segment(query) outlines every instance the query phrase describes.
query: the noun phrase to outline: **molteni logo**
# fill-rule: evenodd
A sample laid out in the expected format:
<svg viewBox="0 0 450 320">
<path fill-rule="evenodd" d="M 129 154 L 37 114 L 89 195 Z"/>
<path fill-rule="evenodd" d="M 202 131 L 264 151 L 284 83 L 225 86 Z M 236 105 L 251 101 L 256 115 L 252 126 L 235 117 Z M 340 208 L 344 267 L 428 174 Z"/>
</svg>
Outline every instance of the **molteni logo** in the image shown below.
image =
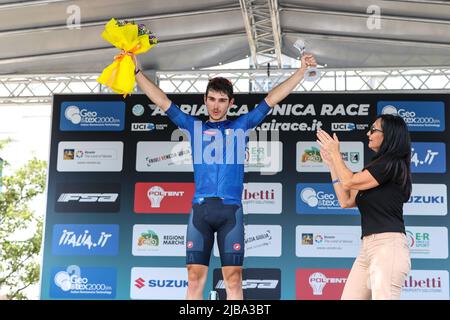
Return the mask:
<svg viewBox="0 0 450 320">
<path fill-rule="evenodd" d="M 120 192 L 121 186 L 117 183 L 62 183 L 57 185 L 56 191 L 55 208 L 55 212 L 90 212 L 94 213 L 101 212 L 118 212 L 120 209 Z"/>
</svg>

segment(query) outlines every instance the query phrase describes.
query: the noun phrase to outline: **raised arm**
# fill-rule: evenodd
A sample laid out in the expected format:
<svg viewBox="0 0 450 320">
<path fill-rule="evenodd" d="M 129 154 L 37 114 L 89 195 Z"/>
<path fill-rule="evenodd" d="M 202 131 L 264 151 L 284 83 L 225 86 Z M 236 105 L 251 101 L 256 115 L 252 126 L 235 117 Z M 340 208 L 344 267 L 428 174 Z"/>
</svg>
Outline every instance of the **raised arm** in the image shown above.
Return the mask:
<svg viewBox="0 0 450 320">
<path fill-rule="evenodd" d="M 328 152 L 329 158 L 333 165 L 335 173 L 340 183 L 344 189 L 351 190 L 366 190 L 377 187 L 380 183 L 376 180 L 368 170 L 363 170 L 362 172 L 354 173 L 347 167 L 340 152 L 339 141 L 335 133 L 332 137 L 322 129 L 317 132 L 317 141 L 323 151 Z"/>
<path fill-rule="evenodd" d="M 315 67 L 316 63 L 315 58 L 310 54 L 304 54 L 301 59 L 301 67 L 294 72 L 290 77 L 280 84 L 271 90 L 268 94 L 265 99 L 267 103 L 272 108 L 290 94 L 293 90 L 300 82 L 303 78 L 305 73 L 309 67 Z"/>
<path fill-rule="evenodd" d="M 171 105 L 171 101 L 164 92 L 149 79 L 146 77 L 140 69 L 139 64 L 135 55 L 131 55 L 136 66 L 136 81 L 141 90 L 142 90 L 155 105 L 161 108 L 164 112 L 168 110 Z"/>
<path fill-rule="evenodd" d="M 320 154 L 323 161 L 328 167 L 330 171 L 331 179 L 333 183 L 333 187 L 335 191 L 339 203 L 342 208 L 349 208 L 356 207 L 356 201 L 355 201 L 358 190 L 354 190 L 345 189 L 341 183 L 339 179 L 334 166 L 327 151 L 320 149 Z"/>
</svg>

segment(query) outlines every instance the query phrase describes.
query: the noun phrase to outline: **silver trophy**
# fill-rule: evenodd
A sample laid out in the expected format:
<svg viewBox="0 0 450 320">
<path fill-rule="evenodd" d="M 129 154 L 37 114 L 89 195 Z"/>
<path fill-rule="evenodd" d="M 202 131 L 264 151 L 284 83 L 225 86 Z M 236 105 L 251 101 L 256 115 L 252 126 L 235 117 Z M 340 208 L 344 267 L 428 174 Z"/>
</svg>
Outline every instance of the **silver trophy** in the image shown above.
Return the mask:
<svg viewBox="0 0 450 320">
<path fill-rule="evenodd" d="M 306 72 L 304 76 L 304 80 L 307 81 L 316 81 L 320 76 L 320 71 L 315 67 L 310 67 Z M 306 47 L 306 42 L 298 38 L 293 45 L 300 53 L 300 58 L 304 55 Z"/>
</svg>

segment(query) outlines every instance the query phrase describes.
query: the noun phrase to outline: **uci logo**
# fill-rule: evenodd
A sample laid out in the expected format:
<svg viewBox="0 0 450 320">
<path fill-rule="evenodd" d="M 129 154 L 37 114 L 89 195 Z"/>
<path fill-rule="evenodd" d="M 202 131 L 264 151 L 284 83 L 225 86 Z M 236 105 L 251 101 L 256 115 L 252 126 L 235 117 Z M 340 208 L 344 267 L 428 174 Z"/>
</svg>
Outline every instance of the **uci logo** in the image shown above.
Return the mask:
<svg viewBox="0 0 450 320">
<path fill-rule="evenodd" d="M 131 131 L 151 131 L 155 129 L 155 125 L 152 123 L 132 123 Z"/>
<path fill-rule="evenodd" d="M 334 131 L 352 131 L 356 129 L 356 127 L 354 123 L 332 123 L 331 130 Z"/>
</svg>

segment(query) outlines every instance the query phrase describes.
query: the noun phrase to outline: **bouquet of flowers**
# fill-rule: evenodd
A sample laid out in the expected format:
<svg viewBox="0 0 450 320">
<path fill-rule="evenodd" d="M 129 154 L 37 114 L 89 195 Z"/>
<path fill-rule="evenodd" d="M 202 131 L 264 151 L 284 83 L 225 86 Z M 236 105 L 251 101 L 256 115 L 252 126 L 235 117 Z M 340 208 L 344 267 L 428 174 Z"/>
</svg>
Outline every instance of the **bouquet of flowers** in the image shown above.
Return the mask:
<svg viewBox="0 0 450 320">
<path fill-rule="evenodd" d="M 117 20 L 113 18 L 107 23 L 103 32 L 102 37 L 116 47 L 122 52 L 114 57 L 114 62 L 104 69 L 97 81 L 102 84 L 109 87 L 115 92 L 124 95 L 124 97 L 132 92 L 135 84 L 135 73 L 134 75 L 135 65 L 130 54 L 140 54 L 148 51 L 157 43 L 157 39 L 145 25 L 141 24 L 137 24 L 133 21 L 129 20 Z"/>
</svg>

